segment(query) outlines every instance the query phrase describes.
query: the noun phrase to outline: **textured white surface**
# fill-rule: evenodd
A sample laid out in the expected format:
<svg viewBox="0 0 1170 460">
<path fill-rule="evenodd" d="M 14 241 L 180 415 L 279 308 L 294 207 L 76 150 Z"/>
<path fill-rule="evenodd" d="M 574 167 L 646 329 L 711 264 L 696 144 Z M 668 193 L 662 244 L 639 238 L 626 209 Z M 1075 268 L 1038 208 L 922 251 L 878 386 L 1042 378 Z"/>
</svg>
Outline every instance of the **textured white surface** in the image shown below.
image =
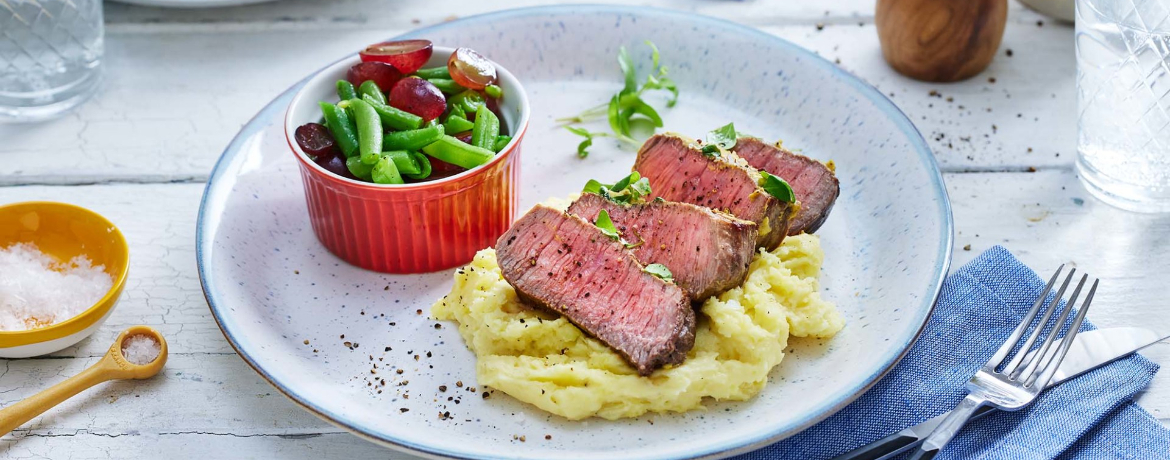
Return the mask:
<svg viewBox="0 0 1170 460">
<path fill-rule="evenodd" d="M 73 116 L 39 125 L 0 128 L 0 203 L 40 199 L 77 203 L 101 213 L 120 225 L 132 247 L 131 276 L 118 309 L 93 337 L 44 359 L 0 361 L 0 404 L 7 405 L 93 364 L 122 329 L 134 324 L 151 324 L 167 336 L 172 352 L 166 370 L 152 381 L 107 383 L 70 400 L 0 441 L 0 456 L 8 458 L 184 458 L 193 454 L 210 458 L 410 458 L 366 442 L 314 418 L 275 391 L 236 356 L 212 320 L 197 280 L 194 253 L 195 212 L 209 169 L 237 129 L 270 99 L 312 70 L 372 41 L 459 15 L 537 3 L 533 0 L 405 2 L 373 0 L 289 0 L 244 7 L 202 10 L 164 10 L 107 3 L 107 76 L 102 93 Z M 883 90 L 915 121 L 945 168 L 956 221 L 955 267 L 992 245 L 1001 243 L 1042 273 L 1071 260 L 1104 280 L 1090 317 L 1098 326 L 1143 325 L 1170 331 L 1160 283 L 1170 266 L 1170 216 L 1147 216 L 1115 210 L 1094 200 L 1082 189 L 1071 168 L 1075 145 L 1074 59 L 1071 26 L 1056 24 L 1014 3 L 1002 49 L 989 70 L 969 81 L 944 85 L 915 82 L 896 75 L 882 62 L 872 23 L 872 1 L 853 0 L 816 3 L 775 1 L 727 2 L 653 0 L 648 3 L 693 10 L 759 27 L 820 53 Z M 1170 378 L 1163 372 L 1139 402 L 1158 418 L 1170 422 Z M 1157 345 L 1144 353 L 1161 364 L 1170 363 L 1170 345 Z"/>
</svg>

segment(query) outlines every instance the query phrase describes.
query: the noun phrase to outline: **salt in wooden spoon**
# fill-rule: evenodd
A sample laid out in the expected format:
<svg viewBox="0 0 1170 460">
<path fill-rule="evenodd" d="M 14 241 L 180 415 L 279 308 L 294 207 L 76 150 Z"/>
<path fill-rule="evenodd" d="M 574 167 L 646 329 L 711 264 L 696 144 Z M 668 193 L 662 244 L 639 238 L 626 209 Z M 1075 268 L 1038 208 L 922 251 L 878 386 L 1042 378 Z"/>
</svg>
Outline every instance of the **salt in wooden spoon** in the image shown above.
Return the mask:
<svg viewBox="0 0 1170 460">
<path fill-rule="evenodd" d="M 79 374 L 30 397 L 0 410 L 0 436 L 7 434 L 21 425 L 82 391 L 104 381 L 124 379 L 145 379 L 154 376 L 164 367 L 168 354 L 166 341 L 158 331 L 149 327 L 140 325 L 131 327 L 121 333 L 103 357 L 95 364 Z M 126 339 L 143 335 L 154 339 L 159 346 L 158 355 L 147 364 L 135 364 L 127 360 L 122 351 Z"/>
</svg>

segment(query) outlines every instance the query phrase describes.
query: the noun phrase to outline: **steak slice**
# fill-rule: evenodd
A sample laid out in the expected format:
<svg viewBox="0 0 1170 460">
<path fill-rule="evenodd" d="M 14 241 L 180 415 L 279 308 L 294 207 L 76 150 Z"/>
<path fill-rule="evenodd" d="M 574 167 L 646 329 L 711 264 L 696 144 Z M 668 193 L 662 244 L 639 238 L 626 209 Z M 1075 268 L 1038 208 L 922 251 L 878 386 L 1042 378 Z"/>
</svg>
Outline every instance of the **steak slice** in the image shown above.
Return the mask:
<svg viewBox="0 0 1170 460">
<path fill-rule="evenodd" d="M 649 180 L 653 195 L 667 200 L 694 204 L 728 212 L 736 217 L 760 224 L 760 231 L 756 244 L 769 250 L 776 248 L 787 233 L 789 219 L 794 205 L 776 199 L 758 186 L 760 176 L 757 171 L 733 153 L 714 156 L 705 155 L 693 141 L 673 134 L 657 134 L 648 139 L 639 150 L 634 169 Z"/>
<path fill-rule="evenodd" d="M 613 202 L 597 194 L 585 193 L 567 211 L 589 221 L 595 221 L 600 211 L 604 209 L 625 241 L 636 246 L 632 249 L 638 260 L 645 264 L 656 263 L 666 266 L 672 273 L 674 280 L 693 301 L 699 301 L 743 283 L 754 252 L 758 229 L 757 224 L 687 203 L 656 200 L 643 204 L 626 205 Z"/>
<path fill-rule="evenodd" d="M 537 205 L 502 235 L 497 243 L 497 257 L 504 279 L 514 286 L 521 297 L 558 313 L 621 354 L 644 377 L 663 365 L 681 363 L 694 343 L 695 315 L 684 293 L 678 286 L 643 271 L 643 265 L 620 243 L 606 236 L 593 224 L 573 215 L 542 205 Z"/>
<path fill-rule="evenodd" d="M 827 165 L 818 161 L 755 138 L 739 138 L 733 150 L 751 166 L 782 178 L 790 184 L 800 205 L 799 210 L 789 224 L 788 235 L 796 235 L 803 232 L 813 233 L 822 225 L 828 216 L 840 192 L 839 182 L 834 173 Z"/>
</svg>

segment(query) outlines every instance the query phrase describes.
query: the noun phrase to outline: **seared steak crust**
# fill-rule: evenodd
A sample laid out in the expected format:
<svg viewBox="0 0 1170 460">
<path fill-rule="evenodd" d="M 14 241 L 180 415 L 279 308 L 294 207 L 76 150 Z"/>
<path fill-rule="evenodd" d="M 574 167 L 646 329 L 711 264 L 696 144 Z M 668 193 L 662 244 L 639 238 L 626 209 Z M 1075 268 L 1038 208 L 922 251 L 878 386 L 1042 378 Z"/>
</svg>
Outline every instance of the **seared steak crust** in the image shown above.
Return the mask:
<svg viewBox="0 0 1170 460">
<path fill-rule="evenodd" d="M 524 299 L 559 313 L 588 333 L 620 353 L 644 376 L 664 365 L 681 363 L 694 343 L 695 315 L 685 294 L 679 287 L 643 271 L 643 265 L 622 244 L 607 237 L 593 224 L 573 215 L 542 205 L 537 205 L 501 236 L 497 243 L 497 257 L 503 276 Z"/>
<path fill-rule="evenodd" d="M 733 150 L 751 166 L 782 178 L 790 184 L 800 205 L 800 209 L 790 222 L 787 235 L 795 235 L 804 232 L 813 233 L 822 225 L 828 216 L 840 192 L 839 182 L 834 173 L 829 167 L 818 161 L 755 138 L 740 138 Z"/>
<path fill-rule="evenodd" d="M 729 153 L 719 156 L 705 156 L 694 142 L 673 134 L 658 134 L 647 140 L 639 150 L 634 169 L 649 180 L 653 195 L 671 201 L 689 203 L 727 212 L 735 216 L 761 225 L 767 220 L 768 233 L 758 235 L 757 246 L 771 250 L 777 247 L 788 232 L 788 222 L 793 206 L 770 195 L 758 186 L 759 173 L 735 154 Z"/>
<path fill-rule="evenodd" d="M 757 224 L 700 206 L 685 203 L 655 200 L 644 204 L 627 205 L 615 203 L 596 194 L 586 192 L 567 211 L 588 221 L 595 221 L 600 210 L 605 209 L 624 240 L 635 245 L 633 251 L 638 260 L 645 264 L 660 263 L 671 271 L 675 281 L 693 301 L 699 301 L 740 284 L 744 281 L 754 252 L 758 231 Z"/>
</svg>

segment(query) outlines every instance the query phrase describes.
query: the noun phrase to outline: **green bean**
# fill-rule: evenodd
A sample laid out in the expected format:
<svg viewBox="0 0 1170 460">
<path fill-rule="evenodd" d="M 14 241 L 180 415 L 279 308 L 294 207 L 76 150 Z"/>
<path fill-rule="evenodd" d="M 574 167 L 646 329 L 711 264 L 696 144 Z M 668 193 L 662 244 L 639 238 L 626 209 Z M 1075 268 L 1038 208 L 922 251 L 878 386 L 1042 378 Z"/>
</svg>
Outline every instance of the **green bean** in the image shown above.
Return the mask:
<svg viewBox="0 0 1170 460">
<path fill-rule="evenodd" d="M 449 118 L 453 116 L 460 117 L 466 119 L 466 115 L 461 106 L 457 105 L 448 105 L 448 112 L 447 117 Z"/>
<path fill-rule="evenodd" d="M 363 95 L 362 100 L 372 106 L 375 111 L 381 120 L 382 124 L 391 129 L 398 130 L 408 130 L 420 128 L 423 124 L 423 119 L 415 115 L 377 101 L 375 96 Z"/>
<path fill-rule="evenodd" d="M 340 100 L 345 100 L 357 98 L 357 93 L 354 85 L 346 80 L 338 80 L 336 85 L 337 87 L 337 92 L 339 96 Z"/>
<path fill-rule="evenodd" d="M 408 177 L 417 180 L 427 179 L 432 174 L 432 166 L 427 156 L 416 151 L 409 152 L 420 168 L 420 172 L 416 174 L 403 173 Z"/>
<path fill-rule="evenodd" d="M 488 85 L 484 88 L 484 91 L 488 97 L 495 98 L 500 98 L 502 95 L 502 88 L 496 85 L 492 84 Z"/>
<path fill-rule="evenodd" d="M 367 181 L 372 181 L 372 175 L 373 165 L 368 165 L 361 162 L 359 157 L 355 156 L 347 159 L 346 162 L 346 166 L 353 175 L 359 179 Z"/>
<path fill-rule="evenodd" d="M 379 115 L 371 105 L 365 101 L 357 99 L 350 99 L 349 104 L 354 113 L 357 130 L 359 152 L 361 161 L 366 164 L 375 164 L 382 150 L 383 138 L 383 128 L 381 124 Z"/>
<path fill-rule="evenodd" d="M 386 96 L 377 85 L 376 83 L 371 80 L 367 80 L 358 87 L 358 91 L 364 99 L 367 94 L 381 104 L 386 105 L 387 101 Z"/>
<path fill-rule="evenodd" d="M 438 119 L 437 117 L 426 122 L 423 126 L 424 127 L 428 127 L 437 126 L 441 124 Z"/>
<path fill-rule="evenodd" d="M 358 136 L 354 125 L 350 118 L 345 110 L 335 105 L 321 101 L 320 105 L 326 121 L 326 125 L 344 154 L 347 158 L 356 154 L 358 150 Z"/>
<path fill-rule="evenodd" d="M 512 137 L 507 135 L 501 135 L 496 138 L 492 151 L 493 150 L 498 153 L 512 140 Z"/>
<path fill-rule="evenodd" d="M 464 112 L 476 112 L 479 106 L 485 103 L 483 96 L 478 92 L 469 89 L 454 96 L 448 99 L 448 105 L 455 104 L 461 107 Z"/>
<path fill-rule="evenodd" d="M 374 183 L 381 184 L 402 184 L 404 182 L 393 160 L 389 157 L 381 157 L 373 168 L 372 175 L 372 179 Z"/>
<path fill-rule="evenodd" d="M 427 79 L 437 78 L 446 79 L 450 79 L 449 69 L 445 66 L 430 68 L 420 69 L 414 74 L 420 78 Z"/>
<path fill-rule="evenodd" d="M 415 159 L 411 156 L 409 152 L 400 150 L 384 152 L 381 155 L 386 158 L 390 158 L 394 163 L 398 171 L 403 174 L 416 174 L 421 172 L 420 166 Z"/>
<path fill-rule="evenodd" d="M 424 147 L 423 152 L 439 160 L 469 169 L 487 163 L 495 154 L 494 152 L 467 144 L 449 135 L 444 135 L 442 138 Z"/>
<path fill-rule="evenodd" d="M 439 78 L 427 79 L 427 81 L 434 85 L 437 89 L 446 94 L 453 94 L 458 93 L 466 89 L 451 79 Z"/>
<path fill-rule="evenodd" d="M 447 119 L 445 126 L 445 133 L 450 133 L 454 134 L 474 129 L 474 124 L 462 117 L 452 116 Z"/>
<path fill-rule="evenodd" d="M 437 125 L 414 130 L 390 132 L 383 136 L 383 151 L 400 150 L 417 150 L 441 137 L 445 132 L 443 125 Z"/>
<path fill-rule="evenodd" d="M 486 104 L 480 106 L 476 113 L 471 144 L 486 150 L 493 150 L 496 139 L 499 133 L 500 125 L 498 117 L 488 109 Z"/>
</svg>

